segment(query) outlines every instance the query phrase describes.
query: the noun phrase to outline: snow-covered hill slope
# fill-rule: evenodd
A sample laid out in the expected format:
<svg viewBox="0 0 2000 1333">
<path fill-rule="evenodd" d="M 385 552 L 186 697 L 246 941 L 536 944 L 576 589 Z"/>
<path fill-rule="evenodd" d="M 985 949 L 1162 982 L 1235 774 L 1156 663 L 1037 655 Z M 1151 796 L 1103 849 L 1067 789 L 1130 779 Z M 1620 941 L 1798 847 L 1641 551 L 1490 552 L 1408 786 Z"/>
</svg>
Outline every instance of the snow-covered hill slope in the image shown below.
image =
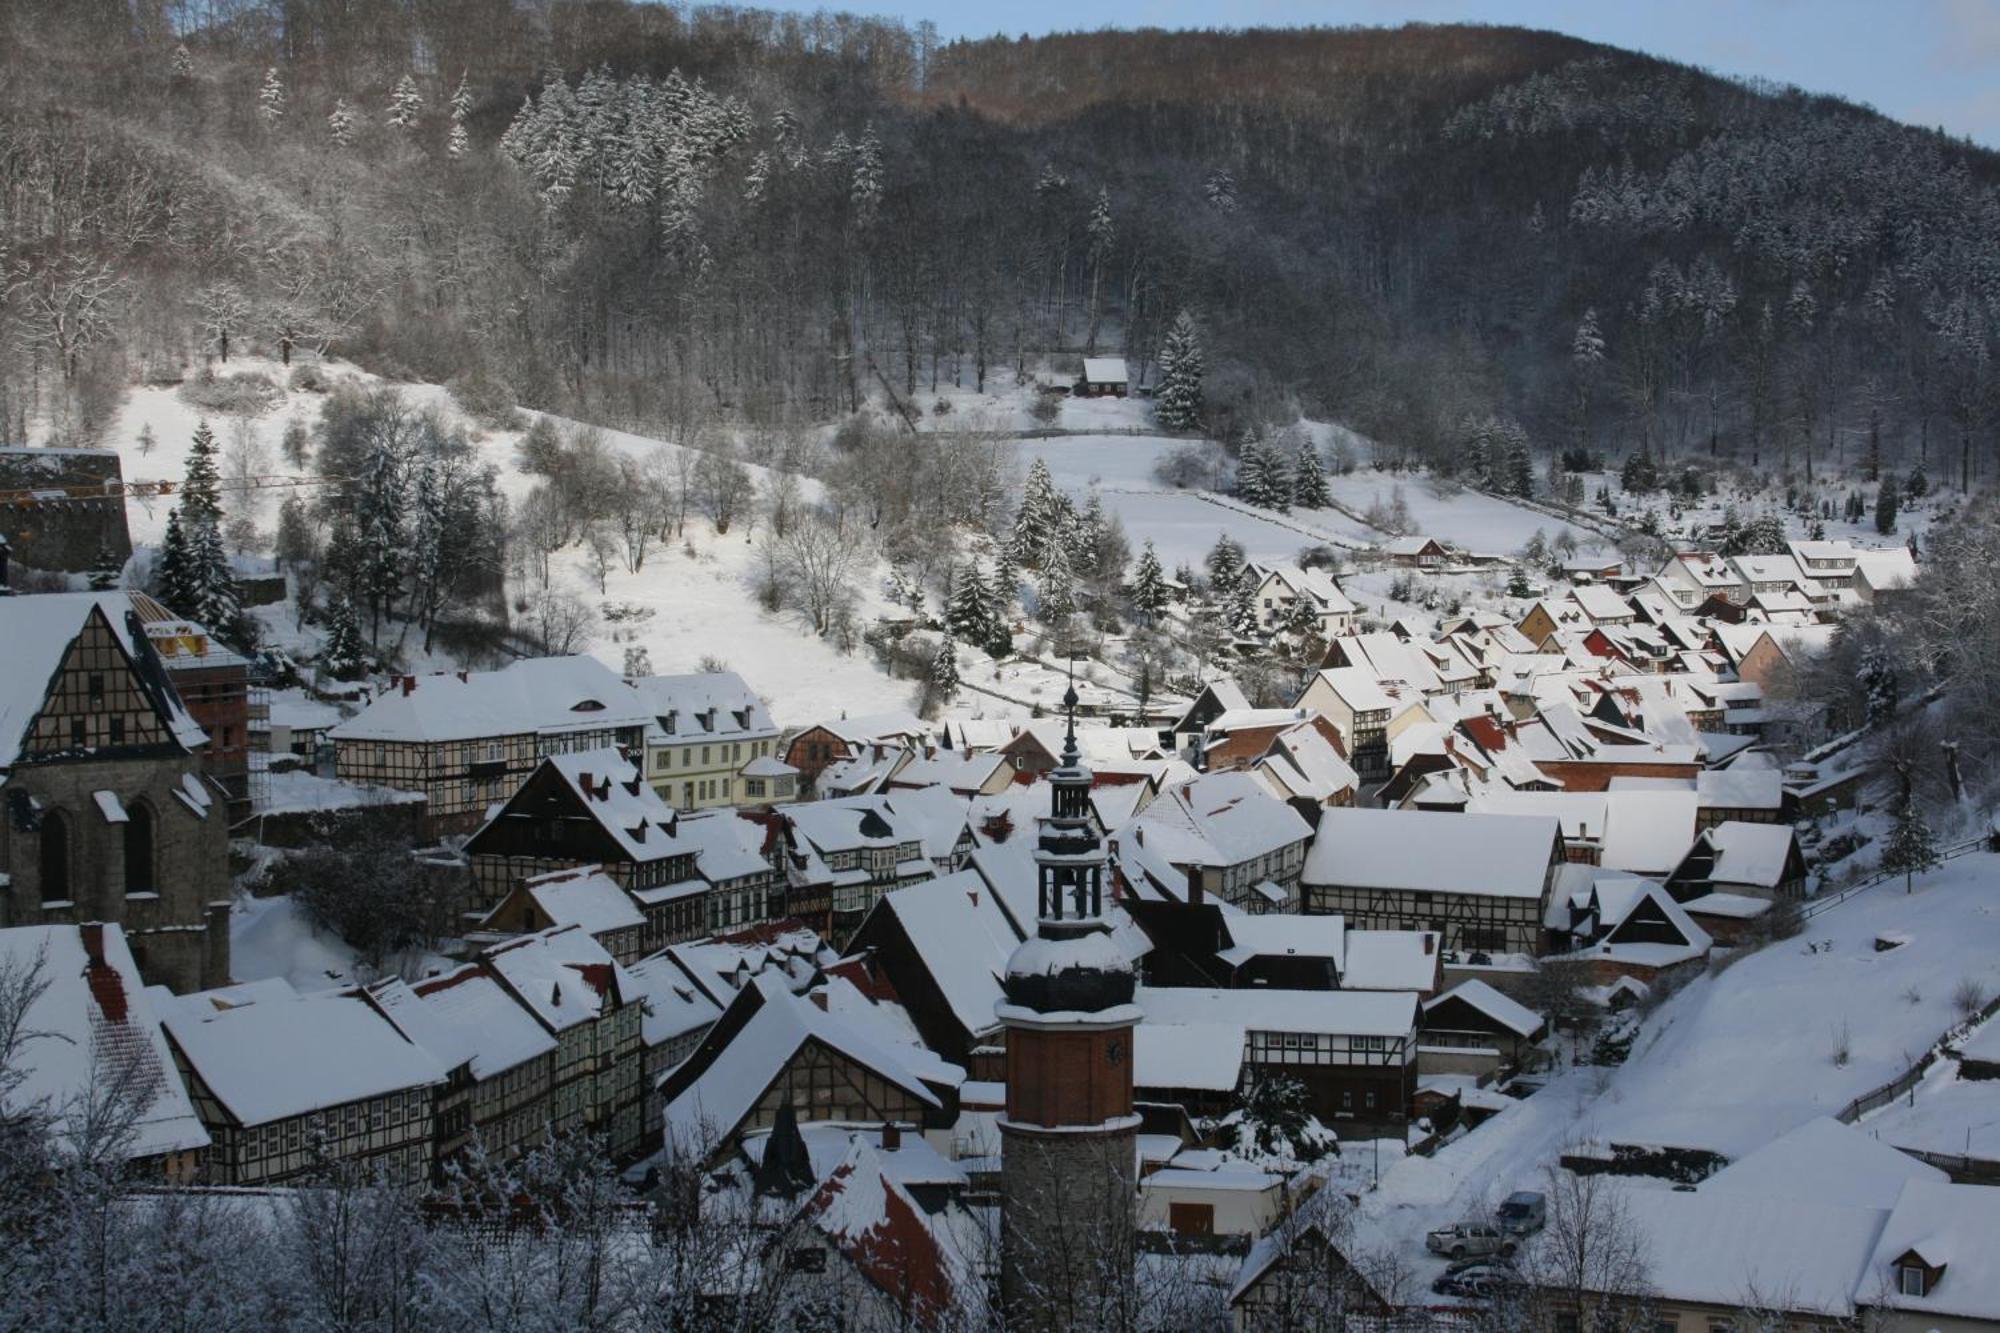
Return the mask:
<svg viewBox="0 0 2000 1333">
<path fill-rule="evenodd" d="M 718 659 L 739 672 L 767 701 L 780 725 L 801 725 L 820 718 L 910 707 L 913 683 L 887 678 L 862 651 L 846 656 L 787 617 L 764 614 L 753 596 L 759 561 L 755 531 L 743 524 L 718 537 L 704 520 L 690 517 L 686 541 L 661 545 L 637 574 L 614 568 L 600 593 L 585 551 L 577 546 L 556 554 L 554 577 L 594 605 L 637 609 L 621 627 L 601 626 L 590 650 L 614 669 L 621 669 L 627 646 L 644 647 L 657 673 L 692 671 L 706 658 Z M 106 438 L 120 451 L 127 480 L 181 480 L 192 435 L 203 413 L 183 400 L 174 386 L 143 386 L 133 391 Z M 208 416 L 225 458 L 247 438 L 265 457 L 259 472 L 285 476 L 310 474 L 287 463 L 279 446 L 287 421 L 316 422 L 325 394 L 287 390 L 272 410 L 255 417 Z M 483 430 L 468 423 L 482 457 L 498 469 L 501 489 L 516 503 L 532 489 L 535 479 L 519 470 L 514 453 L 520 432 Z M 170 503 L 157 500 L 129 505 L 128 516 L 135 547 L 154 548 L 163 533 Z M 249 512 L 268 534 L 284 491 L 230 492 L 226 502 L 232 513 Z M 408 402 L 464 420 L 449 393 L 439 385 L 399 384 Z M 284 644 L 302 641 L 288 608 L 266 608 L 263 618 L 274 639 Z M 623 432 L 603 432 L 610 446 L 639 456 L 676 446 Z M 879 570 L 869 569 L 855 583 L 865 617 L 882 610 Z M 329 378 L 373 386 L 385 382 L 350 365 L 331 361 L 323 368 Z M 285 369 L 272 362 L 238 358 L 228 371 L 263 373 L 283 386 Z M 140 452 L 139 435 L 149 425 L 156 444 L 150 453 Z M 135 555 L 135 574 L 150 566 L 151 551 L 143 548 Z M 444 668 L 454 664 L 440 660 L 415 666 Z"/>
</svg>

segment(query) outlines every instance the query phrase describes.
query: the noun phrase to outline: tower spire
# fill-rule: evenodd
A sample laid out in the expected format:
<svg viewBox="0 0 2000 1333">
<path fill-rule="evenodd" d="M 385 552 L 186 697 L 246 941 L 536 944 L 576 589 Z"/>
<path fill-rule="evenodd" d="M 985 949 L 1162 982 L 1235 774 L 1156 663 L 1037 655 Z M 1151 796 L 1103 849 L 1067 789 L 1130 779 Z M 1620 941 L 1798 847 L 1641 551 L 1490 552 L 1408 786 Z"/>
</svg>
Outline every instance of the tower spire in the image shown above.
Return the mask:
<svg viewBox="0 0 2000 1333">
<path fill-rule="evenodd" d="M 1061 757 L 1061 766 L 1067 769 L 1077 768 L 1081 760 L 1076 737 L 1075 714 L 1078 698 L 1074 685 L 1074 657 L 1067 661 L 1068 685 L 1063 699 L 1066 721 L 1065 742 Z"/>
</svg>

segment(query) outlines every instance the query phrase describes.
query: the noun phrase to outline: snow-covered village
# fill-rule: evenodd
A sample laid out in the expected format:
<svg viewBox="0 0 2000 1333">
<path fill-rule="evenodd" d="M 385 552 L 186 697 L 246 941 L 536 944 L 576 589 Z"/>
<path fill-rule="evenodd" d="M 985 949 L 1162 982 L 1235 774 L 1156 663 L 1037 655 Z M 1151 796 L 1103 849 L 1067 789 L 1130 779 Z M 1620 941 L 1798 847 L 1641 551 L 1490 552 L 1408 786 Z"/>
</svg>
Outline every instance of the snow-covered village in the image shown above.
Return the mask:
<svg viewBox="0 0 2000 1333">
<path fill-rule="evenodd" d="M 2000 1328 L 2000 385 L 2000 125 L 1918 129 L 1860 85 L 1822 90 L 1708 72 L 1706 47 L 1538 29 L 1560 5 L 1499 5 L 1520 26 L 1043 32 L 639 3 L 50 0 L 0 19 L 0 824 L 0 1328 L 26 1330 L 648 1330 L 1212 1333 L 1937 1333 Z"/>
</svg>

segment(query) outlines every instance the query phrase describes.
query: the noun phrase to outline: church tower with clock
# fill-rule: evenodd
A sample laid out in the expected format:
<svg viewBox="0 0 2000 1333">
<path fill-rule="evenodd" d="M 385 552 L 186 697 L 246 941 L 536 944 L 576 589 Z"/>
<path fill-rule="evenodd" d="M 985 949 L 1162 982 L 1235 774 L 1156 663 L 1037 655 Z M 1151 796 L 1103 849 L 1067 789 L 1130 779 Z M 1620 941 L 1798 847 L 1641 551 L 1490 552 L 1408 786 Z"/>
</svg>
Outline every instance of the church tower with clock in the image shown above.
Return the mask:
<svg viewBox="0 0 2000 1333">
<path fill-rule="evenodd" d="M 1067 730 L 1060 764 L 1051 774 L 1051 814 L 1038 820 L 1039 924 L 1009 959 L 1004 1000 L 995 1009 L 1006 1030 L 1006 1110 L 1001 1120 L 1001 1296 L 1008 1327 L 1039 1332 L 1130 1327 L 1133 1319 L 1136 1151 L 1132 1061 L 1136 976 L 1105 918 L 1106 853 L 1090 802 L 1091 774 L 1081 763 L 1075 736 L 1074 687 L 1066 695 Z"/>
</svg>

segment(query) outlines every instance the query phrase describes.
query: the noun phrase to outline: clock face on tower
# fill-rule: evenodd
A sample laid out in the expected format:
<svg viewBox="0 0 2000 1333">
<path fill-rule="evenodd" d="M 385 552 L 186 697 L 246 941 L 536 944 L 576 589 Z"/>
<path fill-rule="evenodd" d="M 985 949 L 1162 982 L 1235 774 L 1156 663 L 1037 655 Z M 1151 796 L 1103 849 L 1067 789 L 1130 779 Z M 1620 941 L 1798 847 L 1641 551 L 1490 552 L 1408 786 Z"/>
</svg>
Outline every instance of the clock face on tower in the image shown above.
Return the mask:
<svg viewBox="0 0 2000 1333">
<path fill-rule="evenodd" d="M 1122 1040 L 1114 1037 L 1108 1044 L 1106 1048 L 1106 1057 L 1109 1064 L 1114 1067 L 1122 1063 L 1124 1056 L 1124 1044 Z"/>
</svg>

